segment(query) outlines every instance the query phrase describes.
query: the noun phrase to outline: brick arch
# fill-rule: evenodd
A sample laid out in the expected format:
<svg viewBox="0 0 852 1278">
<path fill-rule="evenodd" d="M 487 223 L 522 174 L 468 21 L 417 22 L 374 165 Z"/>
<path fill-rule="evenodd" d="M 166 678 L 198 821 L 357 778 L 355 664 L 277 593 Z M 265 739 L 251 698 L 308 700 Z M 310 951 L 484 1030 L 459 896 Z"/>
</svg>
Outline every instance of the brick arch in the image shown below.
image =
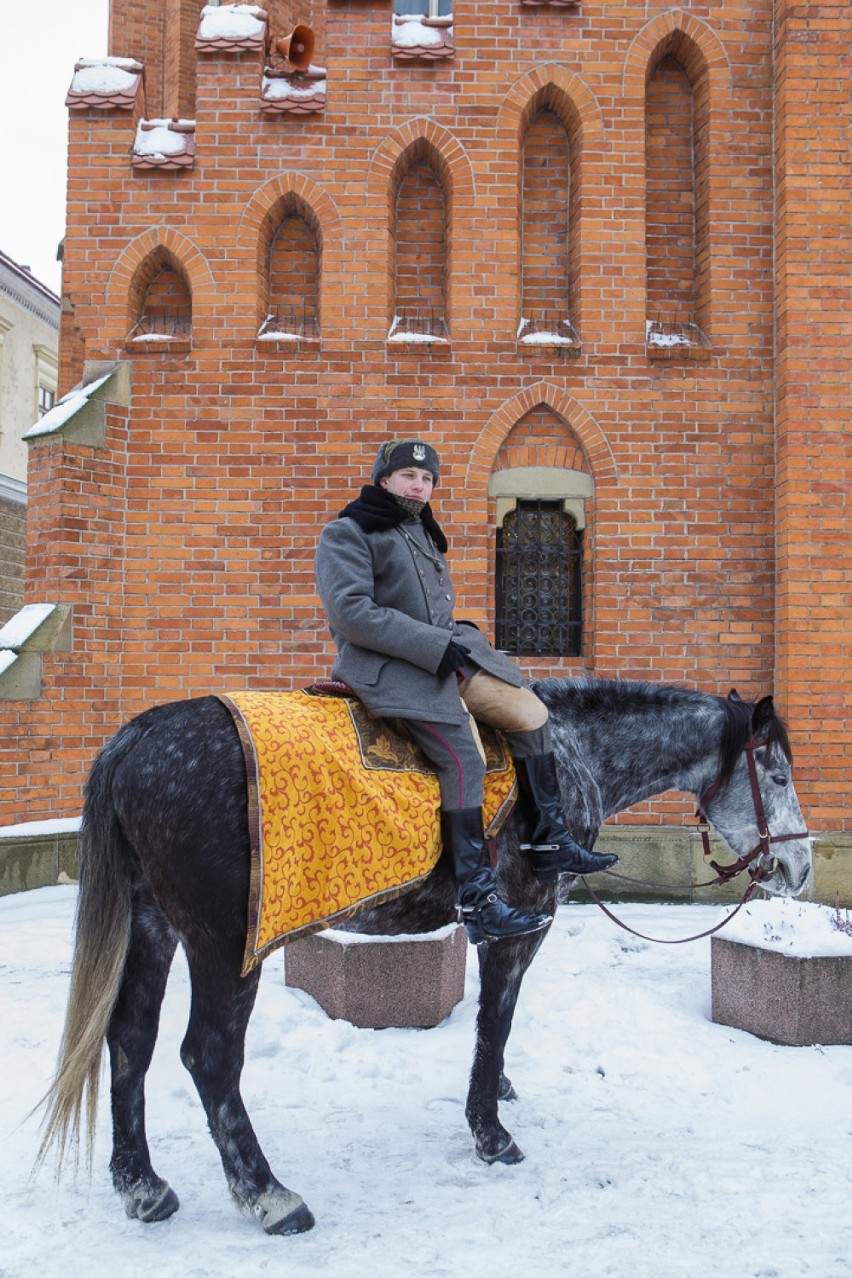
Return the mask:
<svg viewBox="0 0 852 1278">
<path fill-rule="evenodd" d="M 733 70 L 730 58 L 721 40 L 706 22 L 683 10 L 673 9 L 646 23 L 635 36 L 626 55 L 621 84 L 625 93 L 638 99 L 643 97 L 647 81 L 657 62 L 668 53 L 678 57 L 675 47 L 681 41 L 685 49 L 679 59 L 693 84 L 700 70 L 706 70 L 710 81 L 711 95 L 716 102 L 733 92 Z"/>
<path fill-rule="evenodd" d="M 427 117 L 415 117 L 388 134 L 375 150 L 368 166 L 366 192 L 368 201 L 381 205 L 386 202 L 403 155 L 411 149 L 426 144 L 431 152 L 440 157 L 442 181 L 447 184 L 448 192 L 456 203 L 472 207 L 476 197 L 473 169 L 464 147 L 453 134 Z"/>
<path fill-rule="evenodd" d="M 322 238 L 321 246 L 338 241 L 342 235 L 340 215 L 334 202 L 327 190 L 305 175 L 297 172 L 286 171 L 268 180 L 255 190 L 242 213 L 237 233 L 237 244 L 250 253 L 258 242 L 263 225 L 277 203 L 290 197 L 304 204 L 313 213 Z"/>
<path fill-rule="evenodd" d="M 557 63 L 540 65 L 524 75 L 512 85 L 505 95 L 497 116 L 496 131 L 499 137 L 520 139 L 536 101 L 547 100 L 549 108 L 561 117 L 570 133 L 578 124 L 586 141 L 600 141 L 603 137 L 605 128 L 603 114 L 594 94 L 580 77 Z"/>
<path fill-rule="evenodd" d="M 605 433 L 592 415 L 580 403 L 564 390 L 548 382 L 539 382 L 528 386 L 496 409 L 481 430 L 472 450 L 465 477 L 466 491 L 487 491 L 488 481 L 500 452 L 518 421 L 542 403 L 566 423 L 579 442 L 588 464 L 588 469 L 596 483 L 618 483 L 618 473 L 615 459 Z M 561 465 L 559 460 L 539 461 L 531 464 Z M 543 456 L 555 457 L 555 451 L 545 447 Z M 571 445 L 566 443 L 564 456 L 573 455 Z"/>
<path fill-rule="evenodd" d="M 163 225 L 150 228 L 136 236 L 122 251 L 112 268 L 107 282 L 105 315 L 98 336 L 99 342 L 106 347 L 109 341 L 122 341 L 126 337 L 128 309 L 134 280 L 142 263 L 158 250 L 165 250 L 179 265 L 186 277 L 191 291 L 194 317 L 201 310 L 212 308 L 215 302 L 215 281 L 208 261 L 191 239 L 173 228 Z"/>
<path fill-rule="evenodd" d="M 493 473 L 509 469 L 538 468 L 572 470 L 590 474 L 592 469 L 579 440 L 568 423 L 548 405 L 541 402 L 517 421 L 504 441 L 494 461 Z M 545 411 L 536 422 L 537 409 Z"/>
</svg>

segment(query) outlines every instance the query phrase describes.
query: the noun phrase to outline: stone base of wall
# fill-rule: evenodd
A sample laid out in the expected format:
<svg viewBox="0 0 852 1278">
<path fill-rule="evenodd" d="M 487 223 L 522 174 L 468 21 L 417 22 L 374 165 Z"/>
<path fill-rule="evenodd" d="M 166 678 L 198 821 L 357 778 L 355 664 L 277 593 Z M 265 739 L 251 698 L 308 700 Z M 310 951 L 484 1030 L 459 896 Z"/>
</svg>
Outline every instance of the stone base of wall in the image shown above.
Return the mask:
<svg viewBox="0 0 852 1278">
<path fill-rule="evenodd" d="M 323 932 L 298 940 L 285 947 L 285 979 L 288 986 L 299 988 L 310 994 L 333 1019 L 343 1019 L 360 1028 L 431 1027 L 443 1020 L 463 998 L 468 941 L 464 927 L 458 926 L 411 938 L 362 937 L 340 932 Z"/>
<path fill-rule="evenodd" d="M 714 876 L 703 861 L 700 837 L 687 829 L 643 826 L 605 827 L 595 846 L 598 851 L 615 852 L 621 859 L 616 871 L 648 882 L 642 884 L 628 883 L 600 874 L 589 881 L 601 898 L 608 901 L 684 901 L 709 904 L 739 901 L 745 884 L 689 889 L 689 884 L 702 882 Z M 0 826 L 0 895 L 57 883 L 61 874 L 76 878 L 76 833 L 7 837 Z M 837 902 L 844 908 L 852 908 L 852 833 L 824 834 L 815 838 L 813 879 L 801 898 L 832 906 Z M 579 881 L 570 886 L 570 900 L 587 901 L 591 899 Z M 719 846 L 714 844 L 714 857 L 726 862 L 733 859 Z M 669 890 L 669 884 L 685 885 L 682 893 Z"/>
<path fill-rule="evenodd" d="M 852 1046 L 852 956 L 795 956 L 713 936 L 711 942 L 712 1020 L 737 1028 L 773 1042 L 792 1046 L 843 1044 Z"/>
<path fill-rule="evenodd" d="M 6 836 L 0 827 L 0 896 L 36 888 L 74 882 L 78 877 L 76 832 L 39 833 Z"/>
</svg>

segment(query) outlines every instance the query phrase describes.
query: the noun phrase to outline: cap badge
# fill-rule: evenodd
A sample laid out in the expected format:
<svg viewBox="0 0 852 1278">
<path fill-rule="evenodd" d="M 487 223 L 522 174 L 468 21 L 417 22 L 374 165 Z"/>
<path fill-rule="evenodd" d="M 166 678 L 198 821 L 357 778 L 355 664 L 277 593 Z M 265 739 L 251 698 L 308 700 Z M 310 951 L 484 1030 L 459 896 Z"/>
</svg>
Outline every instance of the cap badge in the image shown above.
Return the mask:
<svg viewBox="0 0 852 1278">
<path fill-rule="evenodd" d="M 413 457 L 415 461 L 422 461 L 426 459 L 426 449 L 424 445 L 418 443 L 413 445 Z"/>
</svg>

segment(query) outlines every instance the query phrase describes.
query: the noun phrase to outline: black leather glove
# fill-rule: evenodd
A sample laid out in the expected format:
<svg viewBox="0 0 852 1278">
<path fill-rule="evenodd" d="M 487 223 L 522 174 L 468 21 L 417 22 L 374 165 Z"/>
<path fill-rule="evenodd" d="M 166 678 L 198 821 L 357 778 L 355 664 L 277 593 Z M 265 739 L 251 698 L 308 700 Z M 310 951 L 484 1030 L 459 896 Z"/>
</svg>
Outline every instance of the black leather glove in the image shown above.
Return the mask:
<svg viewBox="0 0 852 1278">
<path fill-rule="evenodd" d="M 436 671 L 437 677 L 445 677 L 457 671 L 462 667 L 469 656 L 469 649 L 451 638 Z"/>
</svg>

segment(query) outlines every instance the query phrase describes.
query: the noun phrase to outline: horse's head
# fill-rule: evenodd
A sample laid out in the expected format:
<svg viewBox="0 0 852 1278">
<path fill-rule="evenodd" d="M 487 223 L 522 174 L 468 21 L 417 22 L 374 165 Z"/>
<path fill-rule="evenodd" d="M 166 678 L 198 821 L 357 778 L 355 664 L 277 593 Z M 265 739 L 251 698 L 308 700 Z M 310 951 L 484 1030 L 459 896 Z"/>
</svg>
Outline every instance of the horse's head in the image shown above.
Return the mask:
<svg viewBox="0 0 852 1278">
<path fill-rule="evenodd" d="M 700 809 L 737 857 L 755 854 L 755 864 L 761 867 L 760 887 L 771 894 L 798 895 L 803 889 L 812 865 L 812 847 L 792 780 L 790 744 L 784 723 L 776 713 L 771 695 L 753 704 L 742 701 L 734 690 L 723 704 L 726 715 L 717 780 L 699 798 Z"/>
</svg>

